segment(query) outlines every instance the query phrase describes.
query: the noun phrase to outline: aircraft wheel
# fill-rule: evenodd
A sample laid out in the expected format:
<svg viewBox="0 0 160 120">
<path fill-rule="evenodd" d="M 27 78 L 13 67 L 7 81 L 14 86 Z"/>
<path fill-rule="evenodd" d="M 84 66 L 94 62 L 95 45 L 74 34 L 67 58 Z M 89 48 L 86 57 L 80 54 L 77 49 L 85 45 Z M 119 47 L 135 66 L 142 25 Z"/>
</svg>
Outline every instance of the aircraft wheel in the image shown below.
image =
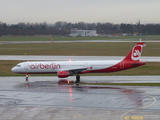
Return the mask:
<svg viewBox="0 0 160 120">
<path fill-rule="evenodd" d="M 26 78 L 25 79 L 28 84 L 28 79 L 29 75 L 27 74 L 26 73 Z"/>
<path fill-rule="evenodd" d="M 75 83 L 79 83 L 80 81 L 80 75 L 78 75 L 77 74 Z"/>
</svg>

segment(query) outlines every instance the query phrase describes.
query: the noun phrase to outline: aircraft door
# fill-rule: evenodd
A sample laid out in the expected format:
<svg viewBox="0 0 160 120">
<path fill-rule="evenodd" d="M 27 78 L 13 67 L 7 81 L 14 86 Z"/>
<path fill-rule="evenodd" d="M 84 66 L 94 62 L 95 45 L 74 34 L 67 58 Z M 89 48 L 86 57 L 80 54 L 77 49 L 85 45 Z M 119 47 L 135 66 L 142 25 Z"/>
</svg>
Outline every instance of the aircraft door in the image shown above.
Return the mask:
<svg viewBox="0 0 160 120">
<path fill-rule="evenodd" d="M 120 62 L 120 68 L 123 69 L 124 67 L 124 61 Z"/>
<path fill-rule="evenodd" d="M 27 70 L 28 70 L 28 63 L 25 63 L 24 65 L 24 69 Z"/>
<path fill-rule="evenodd" d="M 89 67 L 88 63 L 85 63 L 85 67 L 89 68 L 87 67 Z"/>
</svg>

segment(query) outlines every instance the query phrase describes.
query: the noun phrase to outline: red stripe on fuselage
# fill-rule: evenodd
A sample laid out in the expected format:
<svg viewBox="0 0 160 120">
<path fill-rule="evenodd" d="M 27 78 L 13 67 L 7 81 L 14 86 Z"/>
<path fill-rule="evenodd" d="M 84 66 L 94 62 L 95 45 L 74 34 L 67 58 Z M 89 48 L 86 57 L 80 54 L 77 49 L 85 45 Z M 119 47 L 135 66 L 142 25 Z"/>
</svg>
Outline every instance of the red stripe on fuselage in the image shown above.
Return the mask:
<svg viewBox="0 0 160 120">
<path fill-rule="evenodd" d="M 106 73 L 119 71 L 128 69 L 136 67 L 147 64 L 144 62 L 139 61 L 137 62 L 126 61 L 122 61 L 120 62 L 119 63 L 108 68 L 97 70 L 92 70 L 81 72 L 80 73 L 80 74 L 89 73 Z"/>
</svg>

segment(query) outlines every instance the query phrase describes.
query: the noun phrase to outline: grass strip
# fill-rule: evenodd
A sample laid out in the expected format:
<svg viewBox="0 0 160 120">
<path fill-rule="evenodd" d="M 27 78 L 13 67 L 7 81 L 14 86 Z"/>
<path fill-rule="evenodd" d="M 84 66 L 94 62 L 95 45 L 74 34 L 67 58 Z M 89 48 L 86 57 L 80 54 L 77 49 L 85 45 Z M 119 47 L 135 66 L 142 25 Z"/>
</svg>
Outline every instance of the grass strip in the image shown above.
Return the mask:
<svg viewBox="0 0 160 120">
<path fill-rule="evenodd" d="M 51 38 L 55 41 L 67 41 L 82 40 L 107 40 L 120 39 L 124 39 L 122 40 L 129 39 L 134 39 L 139 40 L 140 38 L 143 39 L 158 40 L 160 39 L 160 35 L 152 35 L 148 36 L 115 36 L 109 37 L 105 36 L 89 37 L 60 37 L 62 36 L 58 37 L 53 36 L 49 37 L 38 36 L 18 37 L 0 37 L 0 41 L 50 41 L 50 37 Z"/>
<path fill-rule="evenodd" d="M 42 56 L 48 55 L 52 55 L 53 57 L 57 55 L 64 56 L 126 56 L 133 47 L 135 44 L 135 42 L 128 43 L 122 42 L 116 43 L 112 42 L 108 42 L 110 43 L 52 43 L 54 44 L 49 43 L 25 44 L 1 44 L 0 47 L 0 55 L 44 55 Z M 159 56 L 160 54 L 160 43 L 147 43 L 147 47 L 144 48 L 142 54 L 142 56 Z"/>
</svg>

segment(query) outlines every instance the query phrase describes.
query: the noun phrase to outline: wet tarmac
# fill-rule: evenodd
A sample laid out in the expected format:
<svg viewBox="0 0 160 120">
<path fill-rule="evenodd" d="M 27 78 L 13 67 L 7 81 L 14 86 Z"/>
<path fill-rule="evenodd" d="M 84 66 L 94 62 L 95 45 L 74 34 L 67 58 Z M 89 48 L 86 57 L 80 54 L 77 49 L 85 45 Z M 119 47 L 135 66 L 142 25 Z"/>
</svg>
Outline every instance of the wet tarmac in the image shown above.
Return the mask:
<svg viewBox="0 0 160 120">
<path fill-rule="evenodd" d="M 102 77 L 98 76 L 90 77 L 84 76 L 81 77 L 82 81 L 86 82 L 86 85 L 70 85 L 58 84 L 58 77 L 32 77 L 32 75 L 29 79 L 29 84 L 25 83 L 24 77 L 0 77 L 0 120 L 48 120 L 96 120 L 131 120 L 135 119 L 140 120 L 142 119 L 147 120 L 160 120 L 160 91 L 159 87 L 153 87 L 151 86 L 147 87 L 143 87 L 119 86 L 108 86 L 100 85 L 102 86 L 92 85 L 87 85 L 88 80 L 90 82 L 97 82 L 96 78 L 108 82 L 120 82 L 121 77 L 120 76 L 116 76 L 119 80 L 115 79 L 115 76 L 110 76 L 111 77 L 103 76 Z M 138 77 L 130 76 L 124 76 L 124 82 L 128 81 L 129 82 L 135 80 L 145 82 L 147 76 Z M 158 82 L 160 76 L 152 76 L 147 79 L 152 79 L 152 82 Z M 73 77 L 69 77 L 70 80 L 76 79 Z"/>
</svg>

